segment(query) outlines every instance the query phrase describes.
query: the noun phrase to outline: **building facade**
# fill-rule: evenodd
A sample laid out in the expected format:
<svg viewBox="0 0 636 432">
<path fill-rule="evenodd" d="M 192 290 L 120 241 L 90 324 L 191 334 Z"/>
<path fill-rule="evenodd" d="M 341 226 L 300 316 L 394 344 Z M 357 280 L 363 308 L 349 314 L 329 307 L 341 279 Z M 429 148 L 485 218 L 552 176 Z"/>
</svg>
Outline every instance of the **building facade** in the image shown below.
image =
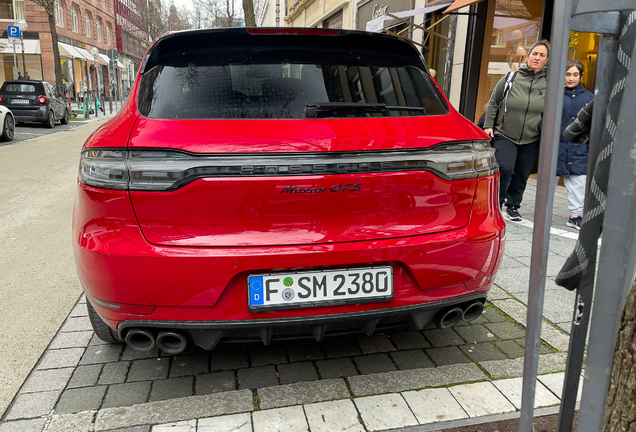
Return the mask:
<svg viewBox="0 0 636 432">
<path fill-rule="evenodd" d="M 117 48 L 119 55 L 118 61 L 120 66 L 111 80 L 111 84 L 118 83 L 118 88 L 119 94 L 127 94 L 129 88 L 131 87 L 142 60 L 149 46 L 149 38 L 145 21 L 143 17 L 144 10 L 148 10 L 142 0 L 114 0 L 116 23 L 115 27 Z"/>
<path fill-rule="evenodd" d="M 102 89 L 110 73 L 105 54 L 110 48 L 116 48 L 115 31 L 115 15 L 112 0 L 56 0 L 55 5 L 55 18 L 64 87 L 73 99 L 87 90 Z M 1 0 L 6 6 L 0 8 L 3 12 L 0 21 L 0 28 L 5 38 L 7 25 L 14 25 L 16 19 L 24 19 L 28 26 L 24 34 L 24 62 L 26 66 L 26 78 L 41 79 L 56 84 L 52 40 L 48 16 L 43 7 L 29 1 Z M 22 77 L 24 72 L 21 46 L 16 47 L 17 55 L 17 70 L 13 60 L 13 45 L 7 45 L 3 52 L 3 66 L 0 71 L 0 81 Z"/>
</svg>

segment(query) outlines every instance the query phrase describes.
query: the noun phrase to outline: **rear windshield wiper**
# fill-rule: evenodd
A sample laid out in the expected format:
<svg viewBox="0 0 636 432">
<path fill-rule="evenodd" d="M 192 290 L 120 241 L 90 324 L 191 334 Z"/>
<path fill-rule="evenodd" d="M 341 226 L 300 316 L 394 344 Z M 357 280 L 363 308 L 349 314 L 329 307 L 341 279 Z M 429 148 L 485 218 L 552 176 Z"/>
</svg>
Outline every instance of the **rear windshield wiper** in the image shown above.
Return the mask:
<svg viewBox="0 0 636 432">
<path fill-rule="evenodd" d="M 389 110 L 421 111 L 425 111 L 425 107 L 397 106 L 389 106 L 383 103 L 363 103 L 341 102 L 322 102 L 320 103 L 314 103 L 306 105 L 304 112 L 306 118 L 314 118 L 318 117 L 320 113 L 342 110 L 343 111 L 353 111 L 378 112 Z"/>
</svg>

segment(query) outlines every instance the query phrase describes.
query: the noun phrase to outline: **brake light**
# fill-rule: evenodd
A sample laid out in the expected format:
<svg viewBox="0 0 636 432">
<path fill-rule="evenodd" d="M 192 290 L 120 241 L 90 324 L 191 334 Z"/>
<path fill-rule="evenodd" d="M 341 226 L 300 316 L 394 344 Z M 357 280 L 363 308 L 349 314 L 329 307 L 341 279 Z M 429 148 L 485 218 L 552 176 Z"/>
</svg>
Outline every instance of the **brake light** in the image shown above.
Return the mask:
<svg viewBox="0 0 636 432">
<path fill-rule="evenodd" d="M 80 160 L 79 181 L 88 186 L 106 189 L 138 191 L 165 191 L 177 189 L 197 179 L 215 177 L 288 176 L 307 175 L 358 174 L 362 172 L 379 172 L 428 171 L 448 181 L 478 178 L 495 174 L 499 170 L 494 155 L 495 151 L 486 140 L 448 142 L 424 149 L 393 150 L 389 151 L 328 153 L 288 154 L 265 154 L 257 156 L 195 154 L 169 150 L 140 150 L 84 149 Z"/>
<path fill-rule="evenodd" d="M 340 30 L 328 29 L 309 29 L 287 28 L 269 28 L 265 29 L 261 28 L 251 28 L 245 30 L 250 34 L 265 34 L 286 35 L 284 34 L 293 35 L 328 35 L 335 36 L 340 34 Z"/>
<path fill-rule="evenodd" d="M 41 104 L 46 104 L 47 102 L 47 98 L 44 96 L 39 96 L 38 98 L 38 102 Z"/>
<path fill-rule="evenodd" d="M 2 103 L 3 102 L 3 98 L 0 94 L 0 103 Z"/>
</svg>

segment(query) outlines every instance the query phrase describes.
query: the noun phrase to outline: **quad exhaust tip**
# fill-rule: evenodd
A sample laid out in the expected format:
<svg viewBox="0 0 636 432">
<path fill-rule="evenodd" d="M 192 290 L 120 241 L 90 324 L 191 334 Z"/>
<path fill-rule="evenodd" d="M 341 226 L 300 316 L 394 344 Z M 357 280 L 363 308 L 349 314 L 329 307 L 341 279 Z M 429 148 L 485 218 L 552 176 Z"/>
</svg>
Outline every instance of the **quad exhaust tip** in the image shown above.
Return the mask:
<svg viewBox="0 0 636 432">
<path fill-rule="evenodd" d="M 133 349 L 137 351 L 146 352 L 152 350 L 156 345 L 155 337 L 153 333 L 147 330 L 134 328 L 128 331 L 125 338 L 125 342 Z"/>
<path fill-rule="evenodd" d="M 185 349 L 187 345 L 187 341 L 184 335 L 177 331 L 160 331 L 157 336 L 156 341 L 157 347 L 162 351 L 167 354 L 179 354 Z"/>
<path fill-rule="evenodd" d="M 440 328 L 445 329 L 453 327 L 461 321 L 470 322 L 478 318 L 484 312 L 484 304 L 478 300 L 474 301 L 461 306 L 452 306 L 442 310 L 434 317 L 433 322 Z"/>
</svg>

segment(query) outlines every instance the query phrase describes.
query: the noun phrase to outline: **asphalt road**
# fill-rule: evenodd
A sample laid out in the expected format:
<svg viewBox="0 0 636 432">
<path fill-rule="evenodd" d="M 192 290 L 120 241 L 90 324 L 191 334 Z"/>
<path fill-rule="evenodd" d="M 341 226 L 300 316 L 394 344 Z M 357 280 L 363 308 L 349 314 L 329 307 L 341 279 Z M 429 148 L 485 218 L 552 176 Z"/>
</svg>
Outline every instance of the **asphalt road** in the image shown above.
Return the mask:
<svg viewBox="0 0 636 432">
<path fill-rule="evenodd" d="M 39 125 L 17 126 L 15 140 L 0 144 L 0 364 L 0 414 L 4 412 L 79 297 L 81 290 L 76 274 L 71 245 L 71 217 L 76 185 L 77 170 L 80 150 L 87 137 L 105 121 L 101 116 L 97 122 L 73 122 L 65 126 L 56 125 L 54 129 L 46 129 Z"/>
</svg>

